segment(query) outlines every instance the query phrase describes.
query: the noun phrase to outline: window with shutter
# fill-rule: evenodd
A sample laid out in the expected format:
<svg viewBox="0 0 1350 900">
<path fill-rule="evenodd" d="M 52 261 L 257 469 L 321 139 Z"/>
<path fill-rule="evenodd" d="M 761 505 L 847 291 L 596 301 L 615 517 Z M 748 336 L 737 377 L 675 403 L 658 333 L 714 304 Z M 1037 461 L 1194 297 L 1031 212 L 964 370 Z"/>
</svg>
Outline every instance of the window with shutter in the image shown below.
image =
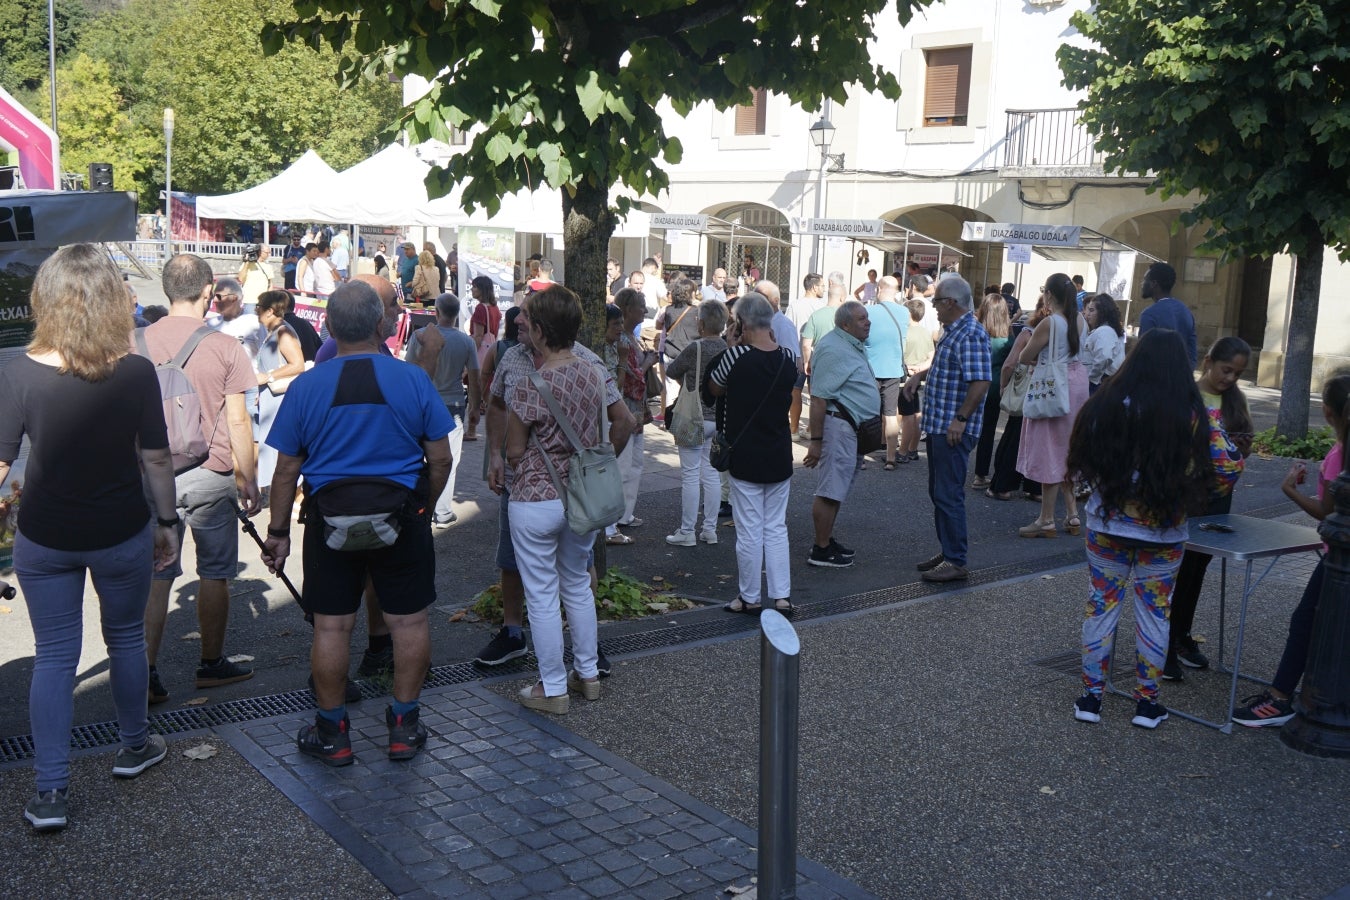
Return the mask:
<svg viewBox="0 0 1350 900">
<path fill-rule="evenodd" d="M 966 126 L 969 105 L 972 46 L 925 50 L 926 72 L 923 123 L 925 127 Z"/>
<path fill-rule="evenodd" d="M 735 107 L 735 135 L 762 135 L 766 133 L 766 91 L 762 89 L 755 89 L 752 95 L 752 103 L 748 105 L 739 105 Z"/>
</svg>

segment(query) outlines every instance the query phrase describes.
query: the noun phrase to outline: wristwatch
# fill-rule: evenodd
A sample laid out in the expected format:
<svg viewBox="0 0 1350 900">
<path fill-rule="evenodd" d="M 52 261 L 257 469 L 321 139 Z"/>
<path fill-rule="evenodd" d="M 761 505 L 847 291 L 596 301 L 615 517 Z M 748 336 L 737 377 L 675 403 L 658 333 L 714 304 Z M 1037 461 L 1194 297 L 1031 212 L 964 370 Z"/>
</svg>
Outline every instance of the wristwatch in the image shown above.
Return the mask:
<svg viewBox="0 0 1350 900">
<path fill-rule="evenodd" d="M 157 517 L 157 524 L 162 527 L 176 528 L 181 522 L 181 518 L 176 515 L 170 519 L 161 518 Z"/>
<path fill-rule="evenodd" d="M 963 423 L 968 422 L 968 417 L 957 413 L 954 417 L 956 421 Z"/>
</svg>

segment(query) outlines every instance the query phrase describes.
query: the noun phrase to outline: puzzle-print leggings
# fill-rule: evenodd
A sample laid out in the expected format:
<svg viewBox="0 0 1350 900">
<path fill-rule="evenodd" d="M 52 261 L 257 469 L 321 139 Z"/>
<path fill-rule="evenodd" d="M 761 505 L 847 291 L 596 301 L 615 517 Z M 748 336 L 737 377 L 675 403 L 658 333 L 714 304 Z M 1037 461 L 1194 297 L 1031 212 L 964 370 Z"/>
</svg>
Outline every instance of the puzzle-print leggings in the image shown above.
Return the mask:
<svg viewBox="0 0 1350 900">
<path fill-rule="evenodd" d="M 1082 629 L 1083 681 L 1086 689 L 1099 697 L 1103 691 L 1120 614 L 1120 603 L 1132 588 L 1134 596 L 1136 625 L 1136 664 L 1137 684 L 1133 697 L 1156 702 L 1158 678 L 1164 665 L 1169 637 L 1169 604 L 1183 552 L 1183 544 L 1150 544 L 1121 539 L 1089 529 L 1085 540 L 1090 576 L 1090 593 Z"/>
</svg>

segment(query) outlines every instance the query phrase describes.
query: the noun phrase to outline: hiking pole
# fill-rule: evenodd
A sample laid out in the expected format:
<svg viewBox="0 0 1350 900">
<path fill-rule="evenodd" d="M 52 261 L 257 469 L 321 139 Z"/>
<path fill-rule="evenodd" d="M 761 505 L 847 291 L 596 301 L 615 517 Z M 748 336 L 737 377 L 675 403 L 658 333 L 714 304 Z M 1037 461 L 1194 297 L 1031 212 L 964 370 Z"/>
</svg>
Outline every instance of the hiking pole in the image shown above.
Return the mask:
<svg viewBox="0 0 1350 900">
<path fill-rule="evenodd" d="M 234 505 L 236 515 L 239 519 L 246 534 L 250 536 L 261 550 L 265 550 L 265 544 L 258 531 L 240 504 L 236 501 Z M 299 593 L 284 571 L 278 569 L 275 573 L 291 593 L 300 609 L 304 612 L 306 620 L 312 623 L 312 615 L 305 607 Z"/>
</svg>

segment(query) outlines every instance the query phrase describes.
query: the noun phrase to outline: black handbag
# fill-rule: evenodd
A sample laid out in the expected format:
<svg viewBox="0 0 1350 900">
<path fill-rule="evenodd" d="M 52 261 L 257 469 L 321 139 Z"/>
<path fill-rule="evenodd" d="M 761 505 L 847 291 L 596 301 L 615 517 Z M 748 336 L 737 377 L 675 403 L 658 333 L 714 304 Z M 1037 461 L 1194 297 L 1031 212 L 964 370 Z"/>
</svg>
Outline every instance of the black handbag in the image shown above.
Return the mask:
<svg viewBox="0 0 1350 900">
<path fill-rule="evenodd" d="M 883 421 L 880 415 L 871 417 L 856 424 L 851 415 L 843 406 L 839 405 L 840 413 L 855 431 L 857 439 L 857 453 L 862 456 L 884 448 L 885 443 Z"/>
</svg>

